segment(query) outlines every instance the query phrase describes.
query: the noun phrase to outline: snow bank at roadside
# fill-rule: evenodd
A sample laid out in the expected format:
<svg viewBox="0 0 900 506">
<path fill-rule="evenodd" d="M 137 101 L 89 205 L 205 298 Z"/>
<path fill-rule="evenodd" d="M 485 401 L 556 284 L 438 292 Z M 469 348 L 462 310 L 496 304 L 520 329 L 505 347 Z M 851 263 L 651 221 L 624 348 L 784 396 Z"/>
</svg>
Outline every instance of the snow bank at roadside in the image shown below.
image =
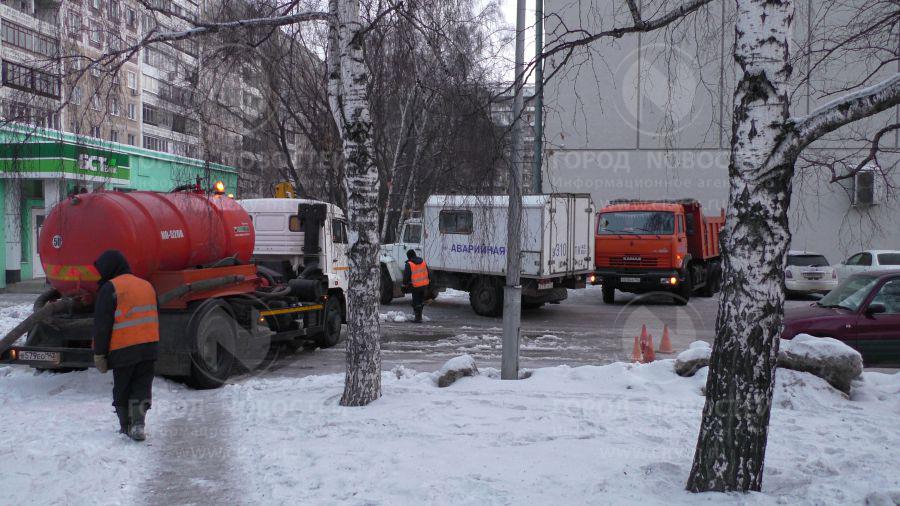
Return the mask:
<svg viewBox="0 0 900 506">
<path fill-rule="evenodd" d="M 238 442 L 245 469 L 252 470 L 250 497 L 255 502 L 501 504 L 694 504 L 699 498 L 682 491 L 691 463 L 702 406 L 706 368 L 690 379 L 673 374 L 671 359 L 645 365 L 617 364 L 571 368 L 564 366 L 535 370 L 530 379 L 514 382 L 500 381 L 496 370 L 483 368 L 479 376 L 461 379 L 448 388 L 436 389 L 432 373 L 416 373 L 407 369 L 384 374 L 384 397 L 365 409 L 347 409 L 337 406 L 343 375 L 276 380 L 228 387 L 225 393 L 243 414 L 238 423 L 249 436 Z M 900 435 L 895 431 L 900 377 L 867 372 L 850 401 L 822 380 L 809 374 L 781 369 L 778 373 L 764 492 L 740 498 L 748 504 L 844 504 L 861 501 L 871 493 L 900 488 L 894 465 Z M 297 429 L 288 433 L 261 429 L 290 418 Z M 735 496 L 709 493 L 702 498 L 717 504 L 734 504 Z"/>
<path fill-rule="evenodd" d="M 343 387 L 343 374 L 273 379 L 258 376 L 216 391 L 196 392 L 157 378 L 149 445 L 137 445 L 113 433 L 114 417 L 108 402 L 112 378 L 92 371 L 63 374 L 34 374 L 27 369 L 0 367 L 0 489 L 9 503 L 132 503 L 146 493 L 145 480 L 158 476 L 153 455 L 164 444 L 165 426 L 176 400 L 199 406 L 211 398 L 223 408 L 233 443 L 231 461 L 209 461 L 209 466 L 229 466 L 229 474 L 243 478 L 232 486 L 243 494 L 233 502 L 276 504 L 364 503 L 369 504 L 694 504 L 701 498 L 683 491 L 696 440 L 707 368 L 687 379 L 674 374 L 672 359 L 644 365 L 617 363 L 605 366 L 537 368 L 528 380 L 502 382 L 496 369 L 482 368 L 478 376 L 462 378 L 446 389 L 435 386 L 434 374 L 401 367 L 383 374 L 384 397 L 364 409 L 337 406 Z M 848 399 L 815 375 L 787 370 L 778 370 L 763 493 L 740 496 L 707 493 L 701 499 L 712 504 L 858 504 L 871 494 L 889 494 L 900 489 L 896 468 L 896 448 L 900 448 L 896 421 L 900 411 L 900 374 L 863 373 Z"/>
</svg>

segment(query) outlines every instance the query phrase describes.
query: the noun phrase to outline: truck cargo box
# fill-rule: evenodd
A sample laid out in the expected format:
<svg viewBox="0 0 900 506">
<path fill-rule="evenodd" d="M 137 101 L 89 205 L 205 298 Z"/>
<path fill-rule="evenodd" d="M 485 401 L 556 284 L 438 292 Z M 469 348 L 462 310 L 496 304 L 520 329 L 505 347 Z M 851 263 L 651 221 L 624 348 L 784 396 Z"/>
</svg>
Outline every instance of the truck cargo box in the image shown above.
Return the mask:
<svg viewBox="0 0 900 506">
<path fill-rule="evenodd" d="M 508 206 L 508 196 L 478 196 L 434 195 L 426 202 L 423 215 L 423 255 L 432 270 L 498 275 L 505 275 L 507 262 L 506 257 Z M 550 278 L 588 273 L 593 270 L 594 245 L 593 219 L 594 208 L 589 194 L 524 195 L 522 215 L 522 278 Z"/>
</svg>

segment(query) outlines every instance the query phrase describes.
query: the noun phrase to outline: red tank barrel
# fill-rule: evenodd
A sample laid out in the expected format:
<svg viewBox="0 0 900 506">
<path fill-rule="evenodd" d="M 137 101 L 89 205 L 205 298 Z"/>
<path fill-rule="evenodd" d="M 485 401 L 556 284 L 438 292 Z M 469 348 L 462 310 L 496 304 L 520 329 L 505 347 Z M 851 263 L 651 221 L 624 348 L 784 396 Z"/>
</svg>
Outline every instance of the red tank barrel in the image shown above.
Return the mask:
<svg viewBox="0 0 900 506">
<path fill-rule="evenodd" d="M 86 295 L 93 299 L 99 276 L 92 264 L 104 250 L 118 249 L 125 255 L 135 275 L 145 279 L 160 271 L 178 271 L 192 268 L 233 256 L 243 262 L 248 262 L 254 248 L 254 231 L 251 219 L 241 206 L 231 198 L 191 193 L 101 192 L 78 195 L 63 201 L 53 209 L 45 221 L 39 237 L 39 252 L 49 283 L 63 295 Z"/>
</svg>

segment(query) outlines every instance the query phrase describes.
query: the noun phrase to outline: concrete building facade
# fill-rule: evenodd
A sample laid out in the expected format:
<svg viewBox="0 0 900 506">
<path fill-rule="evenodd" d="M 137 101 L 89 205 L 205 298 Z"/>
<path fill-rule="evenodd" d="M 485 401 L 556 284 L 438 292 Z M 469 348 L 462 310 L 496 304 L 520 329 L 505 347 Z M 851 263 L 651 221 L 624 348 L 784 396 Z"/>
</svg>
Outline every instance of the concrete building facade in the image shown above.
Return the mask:
<svg viewBox="0 0 900 506">
<path fill-rule="evenodd" d="M 716 2 L 669 30 L 602 40 L 575 51 L 545 89 L 545 152 L 543 172 L 545 191 L 591 192 L 598 207 L 615 198 L 698 198 L 712 215 L 727 206 L 733 84 L 736 72 L 731 55 L 734 27 L 731 20 L 733 3 Z M 836 263 L 862 248 L 900 249 L 900 212 L 896 194 L 887 190 L 900 179 L 893 171 L 884 179 L 872 172 L 834 184 L 827 170 L 801 170 L 795 178 L 791 216 L 792 248 L 819 251 Z M 633 23 L 625 1 L 579 2 L 548 0 L 545 4 L 547 40 L 562 41 L 579 35 L 580 28 L 592 33 Z M 809 58 L 798 58 L 795 75 L 810 74 L 810 79 L 797 83 L 791 114 L 804 115 L 834 97 L 825 95 L 876 69 L 877 63 L 844 57 L 813 67 Z M 805 151 L 811 158 L 861 160 L 867 145 L 863 139 L 881 126 L 900 120 L 900 112 L 896 107 L 815 144 Z M 847 24 L 854 12 L 852 1 L 837 8 L 810 0 L 800 0 L 795 18 L 795 43 L 798 49 Z M 900 138 L 896 130 L 881 141 L 886 151 L 878 159 L 886 169 L 896 164 Z M 642 2 L 646 14 L 672 9 L 673 2 Z M 896 61 L 877 71 L 875 77 L 896 73 L 900 68 Z M 546 63 L 546 75 L 554 73 L 563 60 L 557 56 Z M 575 33 L 562 35 L 565 28 Z"/>
</svg>

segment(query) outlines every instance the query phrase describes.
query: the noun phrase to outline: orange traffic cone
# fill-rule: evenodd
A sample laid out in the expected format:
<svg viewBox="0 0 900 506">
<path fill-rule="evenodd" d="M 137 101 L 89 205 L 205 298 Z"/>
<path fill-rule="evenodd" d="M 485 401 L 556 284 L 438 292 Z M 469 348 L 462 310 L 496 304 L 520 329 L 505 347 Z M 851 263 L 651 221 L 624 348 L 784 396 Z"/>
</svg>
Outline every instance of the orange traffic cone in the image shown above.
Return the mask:
<svg viewBox="0 0 900 506">
<path fill-rule="evenodd" d="M 652 334 L 649 334 L 646 343 L 645 348 L 643 352 L 644 363 L 649 363 L 655 361 L 655 355 Z"/>
<path fill-rule="evenodd" d="M 635 336 L 634 341 L 632 356 L 631 360 L 636 363 L 640 363 L 643 361 L 642 352 L 641 347 L 642 349 L 641 343 L 638 336 Z"/>
<path fill-rule="evenodd" d="M 645 342 L 648 336 L 647 327 L 646 329 L 646 324 L 642 324 L 642 328 L 640 337 L 641 341 L 641 342 Z"/>
<path fill-rule="evenodd" d="M 668 326 L 664 324 L 664 329 L 663 334 L 658 351 L 663 354 L 668 354 L 675 353 L 670 339 Z"/>
</svg>

